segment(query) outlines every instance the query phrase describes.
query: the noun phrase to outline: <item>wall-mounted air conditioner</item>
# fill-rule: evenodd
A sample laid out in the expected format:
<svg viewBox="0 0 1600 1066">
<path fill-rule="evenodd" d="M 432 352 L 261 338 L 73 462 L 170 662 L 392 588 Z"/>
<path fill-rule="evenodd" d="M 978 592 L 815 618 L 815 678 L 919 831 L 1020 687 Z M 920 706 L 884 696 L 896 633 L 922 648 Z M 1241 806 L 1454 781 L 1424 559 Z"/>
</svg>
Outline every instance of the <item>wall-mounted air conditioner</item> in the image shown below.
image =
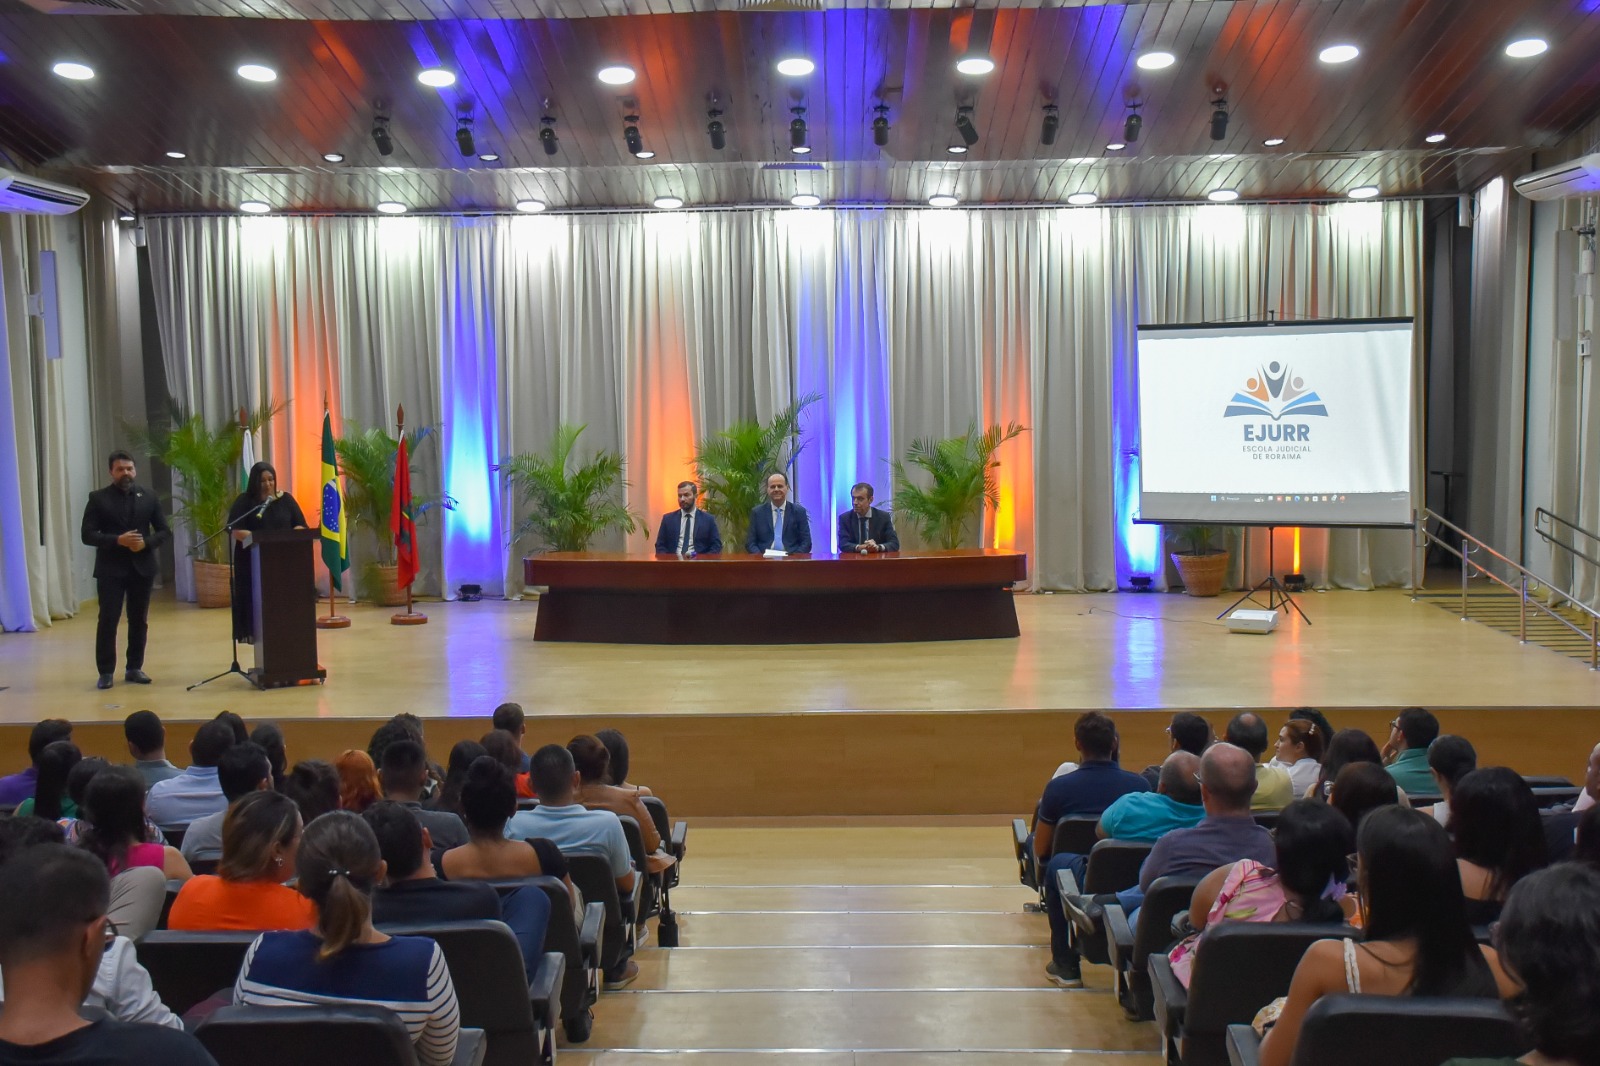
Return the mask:
<svg viewBox="0 0 1600 1066">
<path fill-rule="evenodd" d="M 89 194 L 83 190 L 6 170 L 0 168 L 0 213 L 66 215 L 77 211 L 89 202 Z"/>
<path fill-rule="evenodd" d="M 1565 164 L 1528 174 L 1515 180 L 1514 188 L 1526 198 L 1541 201 L 1586 196 L 1600 193 L 1600 153 L 1585 156 Z"/>
</svg>

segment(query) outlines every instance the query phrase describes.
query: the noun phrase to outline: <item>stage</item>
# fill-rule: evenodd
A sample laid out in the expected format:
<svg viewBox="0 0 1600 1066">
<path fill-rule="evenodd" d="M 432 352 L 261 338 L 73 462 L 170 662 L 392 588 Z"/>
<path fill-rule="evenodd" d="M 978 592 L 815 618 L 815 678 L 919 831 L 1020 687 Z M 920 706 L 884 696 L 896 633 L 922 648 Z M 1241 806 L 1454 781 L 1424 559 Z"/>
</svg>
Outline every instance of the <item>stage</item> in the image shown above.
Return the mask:
<svg viewBox="0 0 1600 1066">
<path fill-rule="evenodd" d="M 529 747 L 613 723 L 629 734 L 636 778 L 674 797 L 674 815 L 1000 814 L 1030 803 L 1054 764 L 1071 756 L 1071 711 L 1100 708 L 1117 714 L 1130 767 L 1154 762 L 1166 748 L 1163 711 L 1194 708 L 1220 728 L 1235 710 L 1317 705 L 1339 726 L 1357 726 L 1379 735 L 1397 708 L 1421 703 L 1500 760 L 1526 772 L 1581 774 L 1587 751 L 1600 737 L 1600 676 L 1575 660 L 1456 617 L 1401 590 L 1312 593 L 1299 598 L 1313 624 L 1291 617 L 1271 636 L 1230 634 L 1213 616 L 1231 601 L 1164 594 L 1017 595 L 1021 638 L 909 644 L 697 647 L 534 643 L 537 601 L 420 604 L 431 622 L 418 628 L 388 625 L 389 609 L 350 605 L 351 629 L 318 634 L 327 684 L 260 692 L 228 677 L 189 693 L 184 687 L 228 666 L 227 613 L 157 598 L 146 665 L 156 684 L 94 689 L 94 605 L 43 632 L 0 636 L 0 724 L 0 766 L 23 762 L 27 725 L 45 716 L 115 726 L 79 730 L 84 750 L 124 758 L 118 725 L 131 710 L 149 707 L 170 724 L 201 721 L 224 709 L 286 724 L 292 759 L 362 745 L 377 721 L 404 710 L 429 720 L 428 747 L 441 761 L 454 740 L 483 733 L 494 705 L 514 699 L 530 714 Z M 188 729 L 172 728 L 172 759 L 182 764 Z"/>
</svg>

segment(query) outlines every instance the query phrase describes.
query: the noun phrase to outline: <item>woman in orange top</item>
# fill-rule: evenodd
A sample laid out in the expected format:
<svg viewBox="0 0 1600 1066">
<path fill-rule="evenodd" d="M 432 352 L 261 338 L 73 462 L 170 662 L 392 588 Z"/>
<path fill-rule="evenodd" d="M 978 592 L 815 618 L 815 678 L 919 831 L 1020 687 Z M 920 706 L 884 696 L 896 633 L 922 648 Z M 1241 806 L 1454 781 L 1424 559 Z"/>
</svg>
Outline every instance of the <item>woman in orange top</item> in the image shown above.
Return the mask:
<svg viewBox="0 0 1600 1066">
<path fill-rule="evenodd" d="M 294 877 L 302 827 L 299 810 L 291 799 L 277 792 L 259 790 L 237 800 L 228 811 L 223 824 L 222 854 L 217 874 L 194 877 L 177 894 L 167 924 L 173 930 L 236 930 L 251 931 L 312 929 L 317 913 L 311 900 L 282 883 Z"/>
<path fill-rule="evenodd" d="M 340 755 L 335 764 L 340 780 L 340 808 L 359 814 L 383 796 L 374 762 L 366 752 L 351 748 Z"/>
</svg>

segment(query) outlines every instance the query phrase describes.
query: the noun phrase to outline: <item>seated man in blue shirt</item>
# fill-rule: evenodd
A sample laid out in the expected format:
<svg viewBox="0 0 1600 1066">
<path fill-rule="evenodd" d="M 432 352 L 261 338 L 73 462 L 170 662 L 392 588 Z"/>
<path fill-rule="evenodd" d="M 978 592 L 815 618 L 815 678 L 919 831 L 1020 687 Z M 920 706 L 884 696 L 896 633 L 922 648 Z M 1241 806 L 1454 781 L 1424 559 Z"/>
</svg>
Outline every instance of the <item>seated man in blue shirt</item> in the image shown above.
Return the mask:
<svg viewBox="0 0 1600 1066">
<path fill-rule="evenodd" d="M 1199 780 L 1200 757 L 1182 750 L 1171 753 L 1161 766 L 1157 792 L 1128 793 L 1117 800 L 1102 814 L 1096 835 L 1102 839 L 1153 843 L 1172 830 L 1192 827 L 1204 817 Z"/>
<path fill-rule="evenodd" d="M 151 785 L 147 797 L 147 816 L 159 826 L 187 825 L 205 816 L 227 810 L 228 802 L 221 788 L 217 768 L 222 755 L 237 742 L 233 730 L 225 720 L 216 719 L 199 726 L 189 747 L 192 764 L 179 775 Z"/>
</svg>

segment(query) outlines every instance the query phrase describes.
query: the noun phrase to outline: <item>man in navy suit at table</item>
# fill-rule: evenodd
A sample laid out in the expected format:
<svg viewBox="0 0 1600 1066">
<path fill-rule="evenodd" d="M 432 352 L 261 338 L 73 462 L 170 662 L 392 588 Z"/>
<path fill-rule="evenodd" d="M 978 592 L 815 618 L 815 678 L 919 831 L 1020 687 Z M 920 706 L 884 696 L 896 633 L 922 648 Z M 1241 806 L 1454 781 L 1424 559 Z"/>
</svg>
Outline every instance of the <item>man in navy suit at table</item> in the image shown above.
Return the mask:
<svg viewBox="0 0 1600 1066">
<path fill-rule="evenodd" d="M 854 553 L 866 554 L 899 551 L 900 544 L 889 513 L 873 507 L 874 491 L 870 484 L 861 481 L 851 488 L 852 509 L 839 516 L 837 527 L 838 550 L 841 554 Z"/>
<path fill-rule="evenodd" d="M 787 501 L 788 485 L 786 476 L 781 473 L 772 473 L 767 480 L 768 502 L 752 510 L 746 544 L 747 553 L 759 555 L 770 549 L 793 554 L 809 555 L 813 549 L 808 514 L 800 505 Z"/>
<path fill-rule="evenodd" d="M 660 522 L 655 548 L 656 554 L 674 554 L 686 557 L 722 553 L 722 541 L 715 517 L 697 508 L 698 487 L 693 481 L 683 481 L 676 486 L 679 509 L 663 516 Z"/>
</svg>

